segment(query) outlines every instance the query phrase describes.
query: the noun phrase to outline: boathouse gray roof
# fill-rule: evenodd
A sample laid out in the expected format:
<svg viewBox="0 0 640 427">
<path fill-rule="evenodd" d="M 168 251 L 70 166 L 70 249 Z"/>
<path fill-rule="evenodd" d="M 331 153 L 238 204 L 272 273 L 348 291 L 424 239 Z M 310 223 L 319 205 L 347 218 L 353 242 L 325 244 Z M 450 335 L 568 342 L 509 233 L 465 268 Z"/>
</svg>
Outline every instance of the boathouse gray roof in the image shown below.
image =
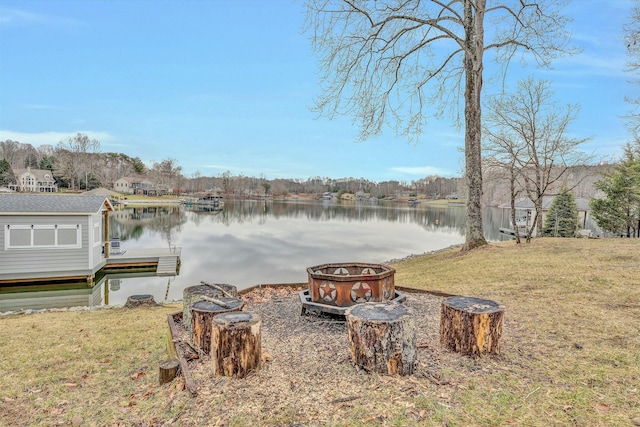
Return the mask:
<svg viewBox="0 0 640 427">
<path fill-rule="evenodd" d="M 106 197 L 102 196 L 88 195 L 78 195 L 22 194 L 17 193 L 15 194 L 0 194 L 0 215 L 15 214 L 24 214 L 28 215 L 37 214 L 93 214 L 99 212 L 105 205 L 108 210 L 113 210 L 113 207 Z"/>
</svg>

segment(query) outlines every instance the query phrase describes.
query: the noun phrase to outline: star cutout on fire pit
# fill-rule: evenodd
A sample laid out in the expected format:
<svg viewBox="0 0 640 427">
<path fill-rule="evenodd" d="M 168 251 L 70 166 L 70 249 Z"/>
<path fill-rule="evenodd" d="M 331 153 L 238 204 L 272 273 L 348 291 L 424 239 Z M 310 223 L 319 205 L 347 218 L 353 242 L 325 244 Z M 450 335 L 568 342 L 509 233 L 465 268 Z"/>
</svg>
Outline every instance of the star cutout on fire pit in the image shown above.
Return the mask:
<svg viewBox="0 0 640 427">
<path fill-rule="evenodd" d="M 321 300 L 327 302 L 334 302 L 336 297 L 336 289 L 335 284 L 329 281 L 323 281 L 318 289 Z"/>
<path fill-rule="evenodd" d="M 370 284 L 363 282 L 357 282 L 352 286 L 351 291 L 351 298 L 353 302 L 359 303 L 366 302 L 370 300 L 372 294 Z"/>
</svg>

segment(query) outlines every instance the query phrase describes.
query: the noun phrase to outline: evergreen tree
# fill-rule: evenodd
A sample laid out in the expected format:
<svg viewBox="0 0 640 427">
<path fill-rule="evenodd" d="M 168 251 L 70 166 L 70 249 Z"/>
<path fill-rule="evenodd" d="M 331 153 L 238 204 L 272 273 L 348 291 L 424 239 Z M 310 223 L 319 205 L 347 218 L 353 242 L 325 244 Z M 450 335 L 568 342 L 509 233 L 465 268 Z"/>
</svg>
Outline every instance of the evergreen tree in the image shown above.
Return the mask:
<svg viewBox="0 0 640 427">
<path fill-rule="evenodd" d="M 14 182 L 15 178 L 10 164 L 6 159 L 0 159 L 0 186 L 5 186 Z"/>
<path fill-rule="evenodd" d="M 38 165 L 39 169 L 53 171 L 54 169 L 56 160 L 54 156 L 43 156 Z"/>
<path fill-rule="evenodd" d="M 574 237 L 579 225 L 578 220 L 578 210 L 574 195 L 565 188 L 553 200 L 545 220 L 543 231 L 543 236 L 560 237 Z"/>
<path fill-rule="evenodd" d="M 598 199 L 592 198 L 590 202 L 593 217 L 600 228 L 611 233 L 629 237 L 640 237 L 640 141 L 636 141 L 636 145 L 627 144 L 623 160 L 609 173 L 602 179 L 594 183 L 594 187 L 603 192 L 606 197 Z"/>
</svg>

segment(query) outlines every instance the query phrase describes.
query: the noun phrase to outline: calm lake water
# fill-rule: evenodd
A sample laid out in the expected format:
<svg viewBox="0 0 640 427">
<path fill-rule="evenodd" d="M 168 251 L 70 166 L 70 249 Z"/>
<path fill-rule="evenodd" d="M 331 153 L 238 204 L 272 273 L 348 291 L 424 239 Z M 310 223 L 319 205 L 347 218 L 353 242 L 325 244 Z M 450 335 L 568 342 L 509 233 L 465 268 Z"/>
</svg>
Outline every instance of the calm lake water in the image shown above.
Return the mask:
<svg viewBox="0 0 640 427">
<path fill-rule="evenodd" d="M 465 210 L 464 206 L 441 208 L 423 205 L 413 207 L 397 203 L 342 203 L 326 201 L 292 202 L 228 200 L 222 210 L 215 211 L 177 206 L 149 207 L 145 206 L 126 208 L 110 214 L 110 235 L 122 238 L 124 249 L 182 247 L 181 266 L 179 275 L 170 277 L 118 275 L 109 275 L 89 290 L 85 285 L 0 295 L 0 311 L 83 306 L 124 305 L 128 296 L 135 294 L 152 294 L 157 302 L 181 300 L 184 287 L 196 285 L 202 281 L 233 284 L 242 289 L 258 284 L 307 282 L 306 268 L 321 264 L 339 262 L 362 262 L 379 263 L 449 247 L 464 242 L 465 224 Z M 484 213 L 484 228 L 490 241 L 504 239 L 497 229 L 508 224 L 507 212 L 500 209 L 486 209 Z"/>
</svg>

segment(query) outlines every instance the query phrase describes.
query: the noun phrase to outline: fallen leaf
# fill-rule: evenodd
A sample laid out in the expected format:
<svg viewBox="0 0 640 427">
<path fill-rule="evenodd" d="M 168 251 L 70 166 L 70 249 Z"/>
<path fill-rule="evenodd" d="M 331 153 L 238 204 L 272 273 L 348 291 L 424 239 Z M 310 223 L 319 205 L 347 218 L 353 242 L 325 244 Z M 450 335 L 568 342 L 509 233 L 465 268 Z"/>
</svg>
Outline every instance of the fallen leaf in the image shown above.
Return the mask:
<svg viewBox="0 0 640 427">
<path fill-rule="evenodd" d="M 72 388 L 76 387 L 79 385 L 76 383 L 65 383 L 63 384 L 65 387 Z"/>
<path fill-rule="evenodd" d="M 130 376 L 131 379 L 135 381 L 136 380 L 144 376 L 145 374 L 145 373 L 140 371 L 140 372 L 135 373 Z"/>
<path fill-rule="evenodd" d="M 600 411 L 607 411 L 609 410 L 609 406 L 603 403 L 599 403 L 595 405 L 595 409 L 599 410 Z"/>
<path fill-rule="evenodd" d="M 143 395 L 142 398 L 147 398 L 152 395 L 153 395 L 154 391 L 153 390 L 153 385 L 149 386 Z"/>
</svg>

